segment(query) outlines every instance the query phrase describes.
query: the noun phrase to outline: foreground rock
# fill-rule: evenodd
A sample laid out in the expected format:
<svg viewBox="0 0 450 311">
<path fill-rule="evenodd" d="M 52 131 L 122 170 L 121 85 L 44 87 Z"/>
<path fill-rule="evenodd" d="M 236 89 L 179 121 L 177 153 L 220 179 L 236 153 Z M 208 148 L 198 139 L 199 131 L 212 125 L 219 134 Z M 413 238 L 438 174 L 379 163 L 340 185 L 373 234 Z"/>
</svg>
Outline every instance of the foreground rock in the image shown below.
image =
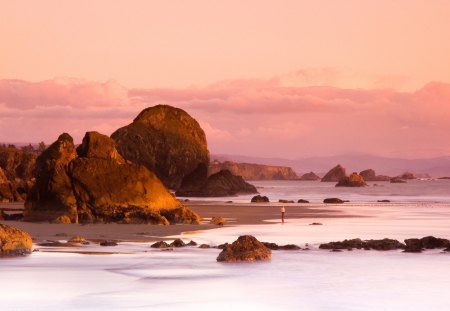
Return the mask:
<svg viewBox="0 0 450 311">
<path fill-rule="evenodd" d="M 367 181 L 390 181 L 390 177 L 388 176 L 380 175 L 376 175 L 375 171 L 373 169 L 370 169 L 362 171 L 361 170 L 360 174 L 366 182 Z"/>
<path fill-rule="evenodd" d="M 252 204 L 253 203 L 267 203 L 269 202 L 269 198 L 266 196 L 257 195 L 255 196 L 251 199 Z"/>
<path fill-rule="evenodd" d="M 263 261 L 267 261 L 271 259 L 271 250 L 267 248 L 264 244 L 260 242 L 254 237 L 250 235 L 245 235 L 240 237 L 230 245 L 226 245 L 222 251 L 217 258 L 217 262 L 248 262 Z"/>
<path fill-rule="evenodd" d="M 5 256 L 19 256 L 26 255 L 31 253 L 32 245 L 32 240 L 29 234 L 17 228 L 1 224 L 0 225 L 0 257 Z"/>
<path fill-rule="evenodd" d="M 321 180 L 321 182 L 338 182 L 342 179 L 346 177 L 346 171 L 344 167 L 343 167 L 339 164 L 330 170 Z"/>
<path fill-rule="evenodd" d="M 350 176 L 342 178 L 336 185 L 336 187 L 362 187 L 367 186 L 367 185 L 363 177 L 355 172 L 350 175 Z"/>
<path fill-rule="evenodd" d="M 153 173 L 143 166 L 125 161 L 115 149 L 113 140 L 106 136 L 95 132 L 87 132 L 82 143 L 76 151 L 72 139 L 69 134 L 64 134 L 37 158 L 37 180 L 26 202 L 24 216 L 27 221 L 48 221 L 58 223 L 91 223 L 102 222 L 166 224 L 173 223 L 199 223 L 199 216 L 178 202 Z"/>
<path fill-rule="evenodd" d="M 202 184 L 194 181 L 195 177 L 189 176 L 184 180 L 182 186 L 176 193 L 177 196 L 213 197 L 234 196 L 240 194 L 250 194 L 257 193 L 257 189 L 252 185 L 248 183 L 240 176 L 235 176 L 228 170 L 223 170 L 208 177 L 208 179 Z"/>
<path fill-rule="evenodd" d="M 183 110 L 165 105 L 158 105 L 144 110 L 136 117 L 132 123 L 115 131 L 111 136 L 115 140 L 119 153 L 126 159 L 138 164 L 143 165 L 156 174 L 166 187 L 177 190 L 181 185 L 183 179 L 201 166 L 205 168 L 202 180 L 206 180 L 209 163 L 209 153 L 205 133 L 196 120 Z"/>
<path fill-rule="evenodd" d="M 306 173 L 302 175 L 299 179 L 299 180 L 304 181 L 316 181 L 321 179 L 320 177 L 313 172 L 308 172 L 310 173 Z"/>
<path fill-rule="evenodd" d="M 298 178 L 298 177 L 291 167 L 265 165 L 249 163 L 238 163 L 231 161 L 220 162 L 218 161 L 211 161 L 209 168 L 209 174 L 214 174 L 222 170 L 226 169 L 232 172 L 233 175 L 242 176 L 246 180 L 293 180 Z"/>
</svg>

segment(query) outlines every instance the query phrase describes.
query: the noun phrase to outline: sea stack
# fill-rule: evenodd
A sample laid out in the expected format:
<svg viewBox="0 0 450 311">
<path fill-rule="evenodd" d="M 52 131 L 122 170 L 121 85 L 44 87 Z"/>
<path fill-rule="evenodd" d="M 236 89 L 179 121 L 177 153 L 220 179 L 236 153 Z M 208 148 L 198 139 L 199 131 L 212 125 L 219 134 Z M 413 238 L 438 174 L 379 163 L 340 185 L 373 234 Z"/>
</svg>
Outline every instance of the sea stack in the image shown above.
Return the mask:
<svg viewBox="0 0 450 311">
<path fill-rule="evenodd" d="M 339 164 L 338 165 L 331 169 L 321 180 L 321 182 L 337 182 L 342 179 L 346 177 L 346 171 L 344 167 Z"/>
</svg>

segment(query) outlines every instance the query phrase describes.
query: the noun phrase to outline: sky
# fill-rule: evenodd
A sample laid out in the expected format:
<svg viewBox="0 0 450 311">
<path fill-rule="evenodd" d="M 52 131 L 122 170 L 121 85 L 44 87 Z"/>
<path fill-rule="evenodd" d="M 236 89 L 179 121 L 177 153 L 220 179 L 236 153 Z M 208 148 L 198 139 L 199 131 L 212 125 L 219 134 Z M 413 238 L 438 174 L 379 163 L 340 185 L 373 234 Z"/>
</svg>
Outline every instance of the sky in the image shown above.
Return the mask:
<svg viewBox="0 0 450 311">
<path fill-rule="evenodd" d="M 107 0 L 79 1 L 7 1 L 0 0 L 0 142 L 53 142 L 62 131 L 69 132 L 79 143 L 86 131 L 95 130 L 108 134 L 129 123 L 144 108 L 158 104 L 170 104 L 184 109 L 200 122 L 207 135 L 210 152 L 215 153 L 291 158 L 357 153 L 364 153 L 393 157 L 415 158 L 450 155 L 450 18 L 450 1 L 385 0 L 311 1 L 233 1 L 115 1 Z"/>
</svg>

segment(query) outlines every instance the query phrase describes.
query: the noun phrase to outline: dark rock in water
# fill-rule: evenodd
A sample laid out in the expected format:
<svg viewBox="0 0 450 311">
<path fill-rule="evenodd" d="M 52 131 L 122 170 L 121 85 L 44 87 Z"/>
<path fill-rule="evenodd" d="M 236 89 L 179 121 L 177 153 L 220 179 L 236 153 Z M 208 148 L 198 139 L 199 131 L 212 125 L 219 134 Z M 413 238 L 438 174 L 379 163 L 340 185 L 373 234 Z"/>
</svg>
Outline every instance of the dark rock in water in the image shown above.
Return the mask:
<svg viewBox="0 0 450 311">
<path fill-rule="evenodd" d="M 441 177 L 437 179 L 446 180 L 450 180 L 450 177 Z"/>
<path fill-rule="evenodd" d="M 211 245 L 206 244 L 201 244 L 198 248 L 206 249 L 211 247 L 209 246 Z"/>
<path fill-rule="evenodd" d="M 280 198 L 279 203 L 289 203 L 287 204 L 292 203 L 296 203 L 292 200 L 289 200 L 281 199 Z"/>
<path fill-rule="evenodd" d="M 428 236 L 420 239 L 421 243 L 421 246 L 426 249 L 432 249 L 441 248 L 445 248 L 450 246 L 450 241 L 447 239 L 437 238 L 433 236 Z"/>
<path fill-rule="evenodd" d="M 46 221 L 64 223 L 89 223 L 102 222 L 166 224 L 173 223 L 199 223 L 200 217 L 177 201 L 152 172 L 142 166 L 125 161 L 114 148 L 114 141 L 107 136 L 94 132 L 87 132 L 78 150 L 78 158 L 72 140 L 68 134 L 64 134 L 37 158 L 37 178 L 36 183 L 27 199 L 24 216 L 27 221 Z"/>
<path fill-rule="evenodd" d="M 314 222 L 310 224 L 308 225 L 324 225 L 322 223 Z"/>
<path fill-rule="evenodd" d="M 252 204 L 253 203 L 265 203 L 269 202 L 269 198 L 266 196 L 257 195 L 255 196 L 251 199 Z"/>
<path fill-rule="evenodd" d="M 337 182 L 345 177 L 346 177 L 346 172 L 345 168 L 340 165 L 337 165 L 328 172 L 321 180 L 321 182 Z"/>
<path fill-rule="evenodd" d="M 322 244 L 320 244 L 319 248 L 322 249 L 344 249 L 355 248 L 360 249 L 364 248 L 364 243 L 361 239 L 357 238 L 357 239 L 346 240 L 342 241 L 331 242 Z"/>
<path fill-rule="evenodd" d="M 340 249 L 332 249 L 331 252 L 342 252 L 342 250 Z"/>
<path fill-rule="evenodd" d="M 187 245 L 180 239 L 176 239 L 169 245 L 172 247 L 184 247 Z"/>
<path fill-rule="evenodd" d="M 394 177 L 390 179 L 390 183 L 406 183 L 406 180 L 404 180 L 398 177 Z"/>
<path fill-rule="evenodd" d="M 413 179 L 417 179 L 417 178 L 413 173 L 409 172 L 406 172 L 400 176 L 399 177 L 399 178 L 408 180 L 408 179 L 412 180 Z"/>
<path fill-rule="evenodd" d="M 223 249 L 229 245 L 231 244 L 228 243 L 223 243 L 225 244 L 221 244 L 216 247 L 219 249 Z"/>
<path fill-rule="evenodd" d="M 344 203 L 344 200 L 342 200 L 338 198 L 327 198 L 325 199 L 324 199 L 323 203 L 332 204 L 340 204 Z"/>
<path fill-rule="evenodd" d="M 183 183 L 181 187 L 176 193 L 177 196 L 188 196 L 211 197 L 234 196 L 240 194 L 248 194 L 257 193 L 256 187 L 248 183 L 240 176 L 235 176 L 228 170 L 223 170 L 208 177 L 205 183 L 199 184 L 195 187 L 192 187 L 193 184 L 191 175 L 187 177 L 187 181 L 183 180 Z"/>
<path fill-rule="evenodd" d="M 0 257 L 5 256 L 19 256 L 26 255 L 31 253 L 32 245 L 32 241 L 31 236 L 27 233 L 17 228 L 11 226 L 0 224 Z"/>
<path fill-rule="evenodd" d="M 417 253 L 422 252 L 422 244 L 420 239 L 415 238 L 413 239 L 405 239 L 404 241 L 406 245 L 404 252 L 408 252 Z"/>
<path fill-rule="evenodd" d="M 266 261 L 271 259 L 271 250 L 266 247 L 254 237 L 250 235 L 245 235 L 239 237 L 236 241 L 229 245 L 224 248 L 217 258 L 217 261 L 222 262 L 247 262 L 262 261 Z"/>
<path fill-rule="evenodd" d="M 275 243 L 267 242 L 261 242 L 264 246 L 271 250 L 277 250 L 281 247 Z"/>
<path fill-rule="evenodd" d="M 296 202 L 299 203 L 310 203 L 308 200 L 300 199 Z"/>
<path fill-rule="evenodd" d="M 367 170 L 361 171 L 360 174 L 366 182 L 369 181 L 389 181 L 391 177 L 387 176 L 381 175 L 376 175 L 374 170 L 373 169 L 369 169 Z"/>
<path fill-rule="evenodd" d="M 118 244 L 114 241 L 104 241 L 100 243 L 100 246 L 117 246 Z"/>
<path fill-rule="evenodd" d="M 164 241 L 158 241 L 151 245 L 152 248 L 166 248 L 170 247 L 170 245 Z"/>
<path fill-rule="evenodd" d="M 321 178 L 313 172 L 308 172 L 310 173 L 306 173 L 302 175 L 299 179 L 299 180 L 304 181 L 313 181 L 320 180 Z"/>
<path fill-rule="evenodd" d="M 364 248 L 366 248 L 376 250 L 392 250 L 401 249 L 405 248 L 405 245 L 397 240 L 385 238 L 386 239 L 374 240 L 368 240 L 364 241 Z"/>
<path fill-rule="evenodd" d="M 275 243 L 266 242 L 262 242 L 262 244 L 266 247 L 271 250 L 299 250 L 302 249 L 298 246 L 293 244 L 282 245 L 278 245 Z"/>
<path fill-rule="evenodd" d="M 361 175 L 360 175 L 355 172 L 350 175 L 350 176 L 342 178 L 339 181 L 336 185 L 336 187 L 360 187 L 367 186 L 366 182 L 364 180 Z"/>
<path fill-rule="evenodd" d="M 376 202 L 383 203 L 388 203 L 392 201 L 388 200 L 379 200 Z"/>
<path fill-rule="evenodd" d="M 298 245 L 292 244 L 285 244 L 287 245 L 283 245 L 278 248 L 281 250 L 301 250 L 301 249 Z"/>
<path fill-rule="evenodd" d="M 190 174 L 200 165 L 207 169 L 209 165 L 209 153 L 205 133 L 196 120 L 183 110 L 165 105 L 158 105 L 144 110 L 136 117 L 132 123 L 115 131 L 111 136 L 115 140 L 119 153 L 126 159 L 138 164 L 143 165 L 156 174 L 166 187 L 178 190 L 184 177 Z M 203 182 L 207 177 L 207 172 L 201 177 Z"/>
<path fill-rule="evenodd" d="M 197 246 L 197 243 L 195 241 L 191 240 L 188 244 L 187 242 L 187 246 Z"/>
<path fill-rule="evenodd" d="M 49 247 L 78 247 L 80 246 L 79 243 L 64 242 L 54 241 L 46 241 L 48 242 L 44 242 L 38 243 L 38 246 Z"/>
</svg>

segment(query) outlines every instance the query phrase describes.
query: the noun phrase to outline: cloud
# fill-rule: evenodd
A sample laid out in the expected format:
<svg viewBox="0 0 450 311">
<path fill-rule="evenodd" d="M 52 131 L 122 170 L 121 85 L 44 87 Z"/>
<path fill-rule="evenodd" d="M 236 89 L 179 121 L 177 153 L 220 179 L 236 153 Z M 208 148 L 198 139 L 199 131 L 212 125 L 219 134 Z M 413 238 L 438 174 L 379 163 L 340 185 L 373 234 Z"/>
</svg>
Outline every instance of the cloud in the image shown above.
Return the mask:
<svg viewBox="0 0 450 311">
<path fill-rule="evenodd" d="M 44 140 L 49 143 L 63 131 L 71 133 L 78 142 L 87 130 L 99 130 L 109 135 L 116 129 L 129 123 L 144 108 L 160 104 L 166 104 L 183 108 L 199 121 L 206 133 L 211 152 L 290 157 L 308 155 L 335 154 L 355 151 L 397 156 L 430 156 L 448 152 L 450 135 L 450 84 L 433 82 L 416 91 L 407 92 L 390 89 L 356 89 L 325 86 L 326 82 L 340 76 L 339 72 L 321 72 L 323 85 L 307 86 L 301 84 L 310 83 L 319 84 L 308 72 L 300 71 L 288 76 L 280 76 L 269 79 L 237 80 L 222 81 L 202 88 L 171 89 L 167 88 L 139 89 L 128 89 L 113 81 L 101 83 L 81 80 L 65 79 L 50 80 L 36 83 L 18 80 L 0 80 L 0 141 L 11 142 L 32 142 Z"/>
</svg>

